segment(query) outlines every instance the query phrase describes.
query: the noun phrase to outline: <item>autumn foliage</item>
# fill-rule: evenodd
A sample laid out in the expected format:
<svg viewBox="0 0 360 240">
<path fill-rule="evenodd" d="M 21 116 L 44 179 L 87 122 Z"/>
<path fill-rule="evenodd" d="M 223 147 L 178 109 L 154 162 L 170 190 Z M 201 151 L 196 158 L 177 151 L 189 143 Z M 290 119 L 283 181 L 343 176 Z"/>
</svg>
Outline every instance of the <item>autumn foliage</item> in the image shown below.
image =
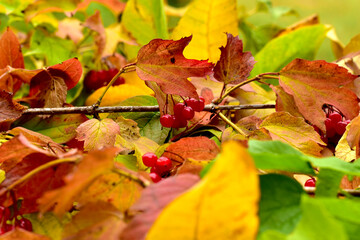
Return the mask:
<svg viewBox="0 0 360 240">
<path fill-rule="evenodd" d="M 308 18 L 290 27 L 261 33 L 238 14 L 236 0 L 192 1 L 185 11 L 161 0 L 141 1 L 73 1 L 41 1 L 6 4 L 0 8 L 0 16 L 7 24 L 0 26 L 0 189 L 0 239 L 232 239 L 272 240 L 283 239 L 334 239 L 338 240 L 357 239 L 360 233 L 358 193 L 360 170 L 360 158 L 359 77 L 359 36 L 355 36 L 345 48 L 335 36 L 333 27 L 320 23 L 317 17 Z M 315 55 L 326 36 L 331 40 L 336 61 L 332 62 L 316 59 Z M 280 10 L 265 1 L 258 1 L 257 13 L 265 10 L 270 14 Z"/>
</svg>

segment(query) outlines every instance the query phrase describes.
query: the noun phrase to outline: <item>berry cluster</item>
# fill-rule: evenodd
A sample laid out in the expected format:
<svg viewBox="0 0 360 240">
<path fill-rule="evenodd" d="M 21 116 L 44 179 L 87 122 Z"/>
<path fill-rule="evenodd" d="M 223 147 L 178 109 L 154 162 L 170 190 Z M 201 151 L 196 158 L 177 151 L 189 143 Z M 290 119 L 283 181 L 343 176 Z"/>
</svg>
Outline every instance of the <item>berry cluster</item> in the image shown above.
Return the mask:
<svg viewBox="0 0 360 240">
<path fill-rule="evenodd" d="M 110 68 L 109 70 L 100 70 L 98 71 L 94 70 L 90 70 L 85 77 L 84 82 L 84 86 L 85 86 L 87 90 L 92 91 L 107 85 L 111 80 L 118 72 L 118 69 L 114 68 Z M 112 85 L 119 85 L 124 83 L 125 82 L 124 78 L 120 77 L 115 81 L 116 82 Z"/>
<path fill-rule="evenodd" d="M 28 231 L 32 231 L 32 224 L 29 220 L 18 214 L 14 214 L 14 216 L 12 216 L 11 211 L 6 207 L 0 206 L 0 217 L 1 221 L 0 228 L 0 235 L 10 231 L 17 227 L 24 229 Z"/>
<path fill-rule="evenodd" d="M 148 152 L 150 153 L 147 153 L 142 156 L 143 164 L 148 167 L 151 167 L 150 173 L 150 177 L 154 183 L 155 183 L 159 182 L 162 178 L 163 177 L 168 175 L 172 167 L 172 163 L 170 159 L 166 157 L 162 157 L 158 158 L 154 153 Z"/>
<path fill-rule="evenodd" d="M 311 178 L 307 180 L 304 185 L 306 187 L 315 187 L 316 183 L 316 182 L 315 178 Z"/>
<path fill-rule="evenodd" d="M 172 128 L 183 128 L 187 126 L 188 122 L 188 120 L 190 120 L 194 117 L 195 113 L 196 112 L 200 112 L 204 109 L 205 105 L 205 101 L 203 97 L 200 96 L 198 100 L 194 98 L 190 98 L 186 100 L 183 102 L 175 104 L 173 110 L 175 115 L 165 114 L 160 117 L 160 122 L 163 127 Z"/>
</svg>

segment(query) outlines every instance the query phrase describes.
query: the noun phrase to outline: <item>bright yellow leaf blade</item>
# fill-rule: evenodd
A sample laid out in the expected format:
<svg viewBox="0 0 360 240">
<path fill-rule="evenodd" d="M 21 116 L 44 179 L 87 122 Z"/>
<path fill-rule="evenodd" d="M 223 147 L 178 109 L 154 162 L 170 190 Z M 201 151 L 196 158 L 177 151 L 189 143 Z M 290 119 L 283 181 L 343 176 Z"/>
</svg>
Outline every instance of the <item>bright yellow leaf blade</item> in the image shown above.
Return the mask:
<svg viewBox="0 0 360 240">
<path fill-rule="evenodd" d="M 146 239 L 151 240 L 156 240 L 165 238 L 169 240 L 174 239 L 214 239 L 233 240 L 237 239 L 246 240 L 251 240 L 256 239 L 259 223 L 258 215 L 259 185 L 258 176 L 253 161 L 245 148 L 235 141 L 231 141 L 223 144 L 223 151 L 208 174 L 196 185 L 186 193 L 182 195 L 167 206 L 160 215 L 150 230 Z"/>
<path fill-rule="evenodd" d="M 185 49 L 184 56 L 191 59 L 208 59 L 212 62 L 216 62 L 220 56 L 220 52 L 219 47 L 226 45 L 226 33 L 230 33 L 235 36 L 238 35 L 237 13 L 236 8 L 236 0 L 195 0 L 189 7 L 184 16 L 180 20 L 177 26 L 172 33 L 172 39 L 179 39 L 186 36 L 193 35 L 192 41 L 190 43 Z"/>
</svg>

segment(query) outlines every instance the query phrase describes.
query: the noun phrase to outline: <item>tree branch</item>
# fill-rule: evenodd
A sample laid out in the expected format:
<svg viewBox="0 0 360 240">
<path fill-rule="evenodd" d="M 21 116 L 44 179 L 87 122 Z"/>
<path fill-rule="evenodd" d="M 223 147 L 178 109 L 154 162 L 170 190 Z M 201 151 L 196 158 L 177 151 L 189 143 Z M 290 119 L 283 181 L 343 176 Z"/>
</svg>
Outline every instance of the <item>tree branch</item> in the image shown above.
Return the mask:
<svg viewBox="0 0 360 240">
<path fill-rule="evenodd" d="M 93 115 L 96 113 L 101 113 L 124 112 L 159 112 L 159 106 L 123 106 L 101 107 L 95 108 L 92 106 L 67 107 L 59 108 L 30 108 L 23 111 L 22 115 L 47 115 L 68 114 L 76 114 L 80 113 L 89 115 Z M 234 105 L 220 105 L 210 104 L 205 106 L 204 111 L 209 111 L 211 112 L 219 110 L 234 110 L 255 109 L 264 109 L 275 108 L 275 104 L 256 104 Z"/>
</svg>

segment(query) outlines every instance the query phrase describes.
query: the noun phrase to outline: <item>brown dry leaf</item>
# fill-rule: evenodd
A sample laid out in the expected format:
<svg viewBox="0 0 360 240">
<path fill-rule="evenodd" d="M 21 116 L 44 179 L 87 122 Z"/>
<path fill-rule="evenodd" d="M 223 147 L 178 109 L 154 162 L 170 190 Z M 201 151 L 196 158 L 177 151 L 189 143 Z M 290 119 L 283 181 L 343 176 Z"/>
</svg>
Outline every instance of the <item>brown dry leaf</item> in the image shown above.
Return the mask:
<svg viewBox="0 0 360 240">
<path fill-rule="evenodd" d="M 228 239 L 255 240 L 258 230 L 259 225 L 258 208 L 258 203 L 260 195 L 258 175 L 254 163 L 246 149 L 235 141 L 231 141 L 224 144 L 221 154 L 205 177 L 188 191 L 178 197 L 165 208 L 158 217 L 148 233 L 146 239 L 151 240 L 160 239 L 164 236 L 176 236 L 175 239 Z"/>
<path fill-rule="evenodd" d="M 84 141 L 84 150 L 87 151 L 109 147 L 113 147 L 115 143 L 117 133 L 120 134 L 120 127 L 116 122 L 111 119 L 107 118 L 100 120 L 94 118 L 89 120 L 88 120 L 80 125 L 76 130 L 77 134 L 76 139 L 80 141 Z"/>
<path fill-rule="evenodd" d="M 171 159 L 174 165 L 178 165 L 184 162 L 187 158 L 191 158 L 197 160 L 212 160 L 219 154 L 220 150 L 217 144 L 212 140 L 206 137 L 201 136 L 199 137 L 188 137 L 182 138 L 178 141 L 169 145 L 166 149 L 163 155 Z"/>
<path fill-rule="evenodd" d="M 270 115 L 261 123 L 260 127 L 264 128 L 269 131 L 269 133 L 273 140 L 279 140 L 285 142 L 298 149 L 306 154 L 317 156 L 321 156 L 320 151 L 324 148 L 319 145 L 326 145 L 320 138 L 320 137 L 313 127 L 306 123 L 303 118 L 295 117 L 286 112 L 277 112 Z"/>
<path fill-rule="evenodd" d="M 52 210 L 56 215 L 61 216 L 73 206 L 73 202 L 77 200 L 82 191 L 85 191 L 93 182 L 95 180 L 102 175 L 111 172 L 114 167 L 113 160 L 119 149 L 115 148 L 108 148 L 104 150 L 94 150 L 84 157 L 72 173 L 68 174 L 64 179 L 65 184 L 64 186 L 54 190 L 46 192 L 43 195 L 38 201 L 40 212 L 43 213 L 52 209 Z"/>
<path fill-rule="evenodd" d="M 41 71 L 32 78 L 30 84 L 30 89 L 29 96 L 38 99 L 33 104 L 32 102 L 32 107 L 62 107 L 66 100 L 67 91 L 73 88 L 78 82 L 82 74 L 82 68 L 81 64 L 77 58 L 72 58 L 61 63 L 47 68 Z"/>
<path fill-rule="evenodd" d="M 225 47 L 220 47 L 221 53 L 220 60 L 216 64 L 214 68 L 214 76 L 217 80 L 226 84 L 237 84 L 242 82 L 246 80 L 249 76 L 252 70 L 255 63 L 254 58 L 250 52 L 243 52 L 243 44 L 239 37 L 235 37 L 229 33 L 227 35 L 227 43 Z"/>
<path fill-rule="evenodd" d="M 186 37 L 176 41 L 172 40 L 168 40 L 154 39 L 140 49 L 137 57 L 136 72 L 141 79 L 145 81 L 152 81 L 156 82 L 165 94 L 173 94 L 188 97 L 199 98 L 195 88 L 188 79 L 190 77 L 204 77 L 212 73 L 213 64 L 203 60 L 186 59 L 183 54 L 183 50 L 191 40 L 192 36 Z"/>
<path fill-rule="evenodd" d="M 298 29 L 303 27 L 315 25 L 320 23 L 319 16 L 315 14 L 313 15 L 312 15 L 295 23 L 292 25 L 281 31 L 277 34 L 277 37 L 288 34 Z"/>
<path fill-rule="evenodd" d="M 97 10 L 94 15 L 91 16 L 85 21 L 84 26 L 87 27 L 93 31 L 97 33 L 97 34 L 95 37 L 95 46 L 97 47 L 97 51 L 96 56 L 101 57 L 102 54 L 105 48 L 106 42 L 106 35 L 104 26 L 101 19 L 100 12 L 101 11 Z"/>
<path fill-rule="evenodd" d="M 4 122 L 11 123 L 15 121 L 17 119 L 22 116 L 22 112 L 26 109 L 26 107 L 12 100 L 12 94 L 3 90 L 0 90 L 0 122 Z M 3 131 L 9 129 L 0 129 Z"/>
<path fill-rule="evenodd" d="M 101 239 L 106 240 L 120 239 L 120 235 L 122 231 L 126 224 L 122 221 L 123 217 L 121 212 L 119 212 L 117 208 L 106 202 L 94 202 L 86 205 L 80 209 L 79 213 L 74 216 L 68 224 L 64 226 L 63 237 L 64 239 L 89 240 Z"/>
<path fill-rule="evenodd" d="M 325 132 L 325 123 L 326 116 L 322 108 L 324 104 L 329 104 L 334 106 L 341 111 L 347 119 L 352 119 L 358 115 L 359 111 L 358 100 L 356 94 L 345 85 L 353 83 L 357 76 L 351 74 L 344 68 L 332 63 L 321 60 L 315 61 L 309 61 L 301 59 L 295 59 L 280 71 L 280 79 L 279 83 L 286 93 L 292 95 L 295 101 L 297 107 L 306 120 L 310 121 L 314 125 L 315 125 Z"/>
<path fill-rule="evenodd" d="M 0 40 L 0 69 L 4 69 L 8 66 L 15 68 L 24 68 L 24 61 L 21 49 L 21 46 L 15 34 L 11 31 L 9 27 L 2 36 Z M 0 79 L 0 89 L 6 91 L 15 93 L 19 89 L 21 85 L 21 79 L 7 75 Z"/>
<path fill-rule="evenodd" d="M 144 190 L 138 202 L 133 205 L 130 210 L 130 214 L 132 213 L 136 214 L 126 227 L 122 234 L 121 239 L 123 240 L 144 239 L 147 233 L 162 210 L 172 201 L 191 187 L 197 182 L 199 181 L 199 177 L 197 175 L 187 174 L 183 174 L 178 176 L 168 178 L 163 180 L 156 184 L 151 185 Z"/>
<path fill-rule="evenodd" d="M 27 231 L 21 228 L 16 227 L 15 229 L 0 236 L 0 240 L 40 240 L 49 240 L 51 239 L 46 236 L 40 235 L 33 232 Z"/>
</svg>

